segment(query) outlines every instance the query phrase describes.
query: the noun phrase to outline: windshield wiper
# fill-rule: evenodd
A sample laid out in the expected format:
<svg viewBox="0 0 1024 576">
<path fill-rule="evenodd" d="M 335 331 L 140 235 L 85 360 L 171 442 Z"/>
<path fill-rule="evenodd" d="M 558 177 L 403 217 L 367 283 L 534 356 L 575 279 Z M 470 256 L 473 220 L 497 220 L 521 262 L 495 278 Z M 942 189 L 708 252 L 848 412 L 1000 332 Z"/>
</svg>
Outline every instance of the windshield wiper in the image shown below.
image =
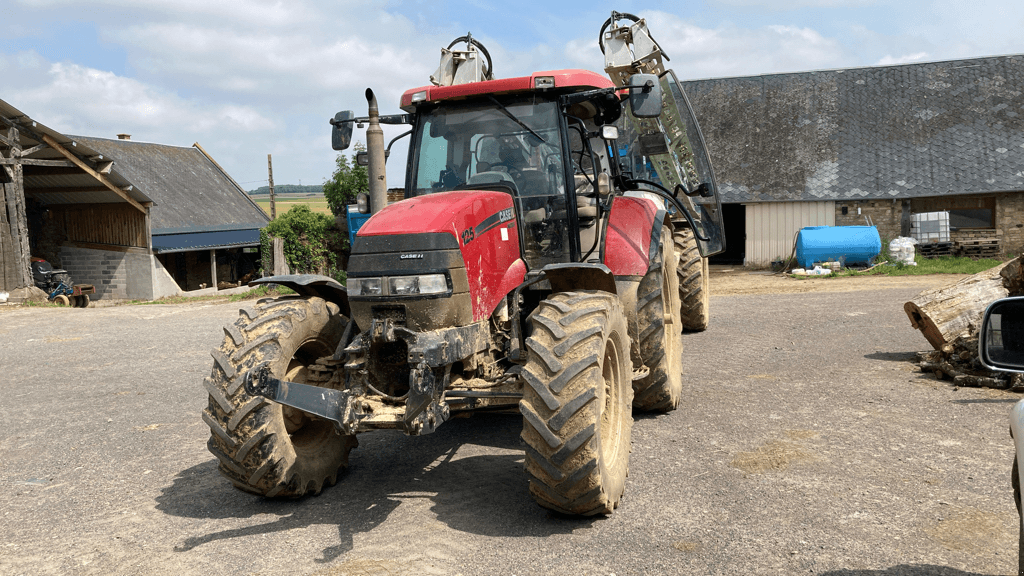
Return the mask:
<svg viewBox="0 0 1024 576">
<path fill-rule="evenodd" d="M 487 98 L 499 107 L 500 111 L 510 119 L 526 130 L 532 135 L 538 139 L 543 143 L 547 143 L 545 139 L 510 112 L 501 102 L 491 95 L 488 95 Z"/>
</svg>

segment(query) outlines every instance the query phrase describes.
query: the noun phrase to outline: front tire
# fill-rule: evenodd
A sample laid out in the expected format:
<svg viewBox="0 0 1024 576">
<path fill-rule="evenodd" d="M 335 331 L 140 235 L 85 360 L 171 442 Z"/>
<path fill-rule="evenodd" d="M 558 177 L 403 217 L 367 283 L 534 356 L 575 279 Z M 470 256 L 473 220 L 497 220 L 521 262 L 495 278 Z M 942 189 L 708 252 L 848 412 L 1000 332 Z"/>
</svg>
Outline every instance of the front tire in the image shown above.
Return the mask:
<svg viewBox="0 0 1024 576">
<path fill-rule="evenodd" d="M 543 301 L 531 317 L 533 332 L 526 342 L 530 354 L 522 376 L 526 383 L 520 407 L 524 417 L 522 437 L 527 444 L 525 466 L 530 478 L 530 490 L 538 504 L 561 513 L 586 516 L 611 513 L 618 505 L 624 489 L 630 449 L 632 387 L 630 383 L 631 365 L 627 327 L 620 301 L 613 295 L 602 292 L 569 292 L 556 294 Z"/>
<path fill-rule="evenodd" d="M 209 393 L 209 406 L 203 413 L 203 419 L 211 428 L 208 449 L 218 458 L 220 471 L 239 489 L 268 497 L 295 497 L 319 493 L 325 485 L 334 485 L 340 469 L 347 467 L 349 451 L 358 444 L 354 436 L 338 435 L 332 423 L 247 393 L 242 384 L 243 373 L 262 362 L 268 362 L 273 375 L 284 380 L 304 383 L 308 367 L 321 357 L 332 355 L 339 342 L 347 319 L 341 315 L 338 306 L 318 298 L 287 297 L 259 301 L 255 307 L 240 309 L 239 320 L 224 327 L 225 337 L 222 346 L 211 353 L 215 359 L 211 375 L 203 382 Z"/>
<path fill-rule="evenodd" d="M 682 228 L 675 232 L 673 237 L 678 258 L 677 270 L 682 323 L 683 330 L 698 332 L 706 330 L 709 324 L 709 271 L 707 258 L 701 257 L 692 229 Z"/>
<path fill-rule="evenodd" d="M 634 396 L 633 407 L 642 411 L 667 412 L 676 409 L 680 399 L 682 387 L 682 327 L 677 270 L 677 260 L 673 245 L 673 236 L 669 227 L 663 227 L 656 266 L 643 277 L 637 290 L 637 321 L 640 358 L 650 371 L 646 377 L 633 383 Z"/>
</svg>

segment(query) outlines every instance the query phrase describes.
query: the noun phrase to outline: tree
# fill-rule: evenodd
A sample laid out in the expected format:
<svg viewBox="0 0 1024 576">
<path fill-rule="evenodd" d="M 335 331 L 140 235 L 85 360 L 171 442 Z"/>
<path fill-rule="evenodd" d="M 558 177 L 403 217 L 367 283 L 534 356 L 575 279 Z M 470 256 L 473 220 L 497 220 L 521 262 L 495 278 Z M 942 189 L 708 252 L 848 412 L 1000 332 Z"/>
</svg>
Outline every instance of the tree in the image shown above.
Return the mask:
<svg viewBox="0 0 1024 576">
<path fill-rule="evenodd" d="M 336 169 L 330 179 L 326 180 L 323 187 L 323 191 L 332 213 L 336 215 L 346 215 L 347 205 L 355 201 L 357 194 L 368 191 L 368 172 L 366 167 L 359 166 L 350 158 L 340 153 L 336 159 Z M 357 152 L 365 150 L 365 146 L 357 142 L 354 148 Z"/>
</svg>

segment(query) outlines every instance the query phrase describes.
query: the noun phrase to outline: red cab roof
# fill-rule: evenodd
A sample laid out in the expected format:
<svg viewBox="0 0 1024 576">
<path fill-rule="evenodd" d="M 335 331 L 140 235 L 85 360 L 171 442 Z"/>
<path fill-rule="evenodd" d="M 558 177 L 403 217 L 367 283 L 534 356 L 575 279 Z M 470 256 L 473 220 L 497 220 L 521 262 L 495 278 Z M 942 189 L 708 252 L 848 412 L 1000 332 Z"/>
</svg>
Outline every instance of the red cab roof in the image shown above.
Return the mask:
<svg viewBox="0 0 1024 576">
<path fill-rule="evenodd" d="M 443 87 L 430 85 L 409 90 L 402 94 L 400 108 L 411 113 L 414 109 L 413 94 L 417 95 L 416 103 L 457 99 L 486 94 L 502 94 L 531 91 L 535 89 L 537 78 L 552 78 L 554 83 L 553 89 L 577 88 L 583 90 L 614 87 L 609 78 L 588 70 L 571 69 L 565 70 L 535 72 L 530 76 L 471 83 Z"/>
</svg>

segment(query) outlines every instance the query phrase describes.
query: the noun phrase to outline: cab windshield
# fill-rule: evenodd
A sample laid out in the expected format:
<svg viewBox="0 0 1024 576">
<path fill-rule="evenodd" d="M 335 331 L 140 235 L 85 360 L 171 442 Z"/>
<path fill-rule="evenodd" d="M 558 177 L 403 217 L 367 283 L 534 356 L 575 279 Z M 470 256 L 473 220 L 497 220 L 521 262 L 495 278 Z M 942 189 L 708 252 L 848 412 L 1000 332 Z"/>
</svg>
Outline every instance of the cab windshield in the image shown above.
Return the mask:
<svg viewBox="0 0 1024 576">
<path fill-rule="evenodd" d="M 562 153 L 562 142 L 557 103 L 528 97 L 502 100 L 487 98 L 470 104 L 464 101 L 418 112 L 419 124 L 412 143 L 412 169 L 408 177 L 408 195 L 413 196 L 456 190 L 491 190 L 508 192 L 514 197 L 527 252 L 527 260 L 533 266 L 568 260 L 570 249 L 568 235 L 566 200 L 566 177 Z"/>
<path fill-rule="evenodd" d="M 495 100 L 486 100 L 474 105 L 462 102 L 450 107 L 443 106 L 420 113 L 420 129 L 413 145 L 415 166 L 410 185 L 411 196 L 467 188 L 479 188 L 479 184 L 498 183 L 510 187 L 518 194 L 528 196 L 564 193 L 565 184 L 556 103 L 548 101 L 535 102 L 531 99 L 499 103 Z"/>
</svg>

